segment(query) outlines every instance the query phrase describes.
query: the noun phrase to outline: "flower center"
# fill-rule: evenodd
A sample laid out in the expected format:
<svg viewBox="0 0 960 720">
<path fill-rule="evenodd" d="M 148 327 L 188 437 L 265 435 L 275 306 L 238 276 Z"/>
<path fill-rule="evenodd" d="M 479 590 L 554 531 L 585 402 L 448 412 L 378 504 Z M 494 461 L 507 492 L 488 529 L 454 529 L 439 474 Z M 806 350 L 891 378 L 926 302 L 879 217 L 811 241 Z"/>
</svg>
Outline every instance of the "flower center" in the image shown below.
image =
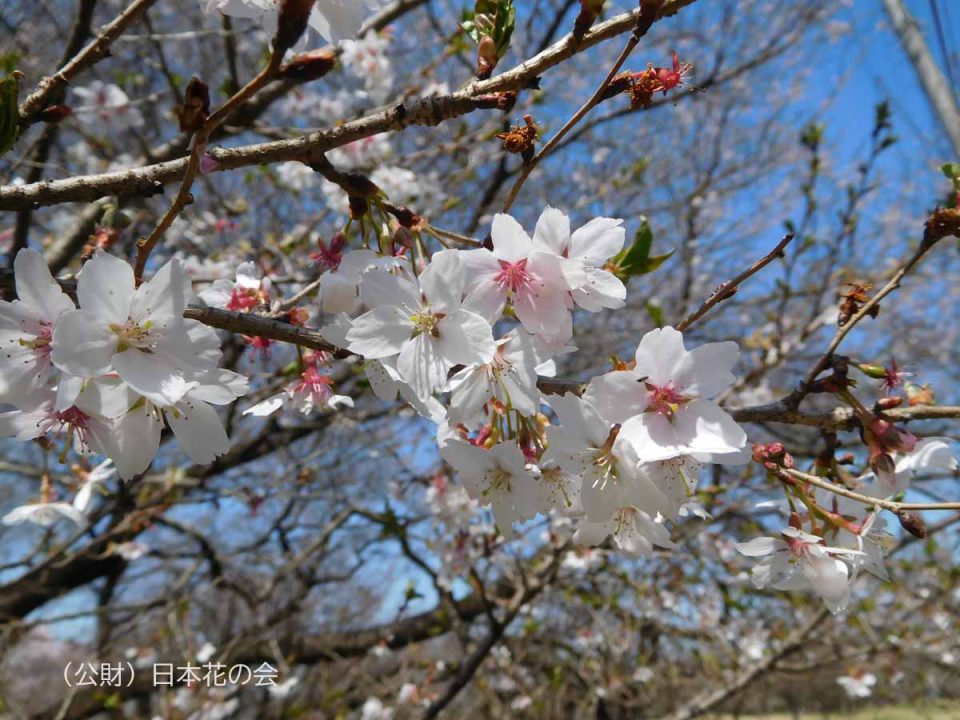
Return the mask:
<svg viewBox="0 0 960 720">
<path fill-rule="evenodd" d="M 410 317 L 414 327 L 413 336 L 415 337 L 421 334 L 429 334 L 435 337 L 439 337 L 439 331 L 438 326 L 440 321 L 445 317 L 445 313 L 433 313 L 425 310 L 425 312 L 414 313 Z"/>
<path fill-rule="evenodd" d="M 20 346 L 33 351 L 36 354 L 42 357 L 48 356 L 51 352 L 52 332 L 52 327 L 50 323 L 44 321 L 39 324 L 39 327 L 33 339 L 20 338 L 19 341 Z"/>
<path fill-rule="evenodd" d="M 644 385 L 649 393 L 648 411 L 662 415 L 672 420 L 681 407 L 692 399 L 684 396 L 675 389 L 672 381 L 668 381 L 666 385 L 660 386 L 644 381 Z"/>
<path fill-rule="evenodd" d="M 119 337 L 118 353 L 133 347 L 149 351 L 155 343 L 156 339 L 152 321 L 147 321 L 141 325 L 129 318 L 124 325 L 111 324 L 110 329 Z"/>
<path fill-rule="evenodd" d="M 499 260 L 500 270 L 494 277 L 494 281 L 502 292 L 508 291 L 512 293 L 517 293 L 531 290 L 534 282 L 534 277 L 527 269 L 527 260 L 523 259 L 515 263 L 511 263 L 503 260 Z"/>
</svg>

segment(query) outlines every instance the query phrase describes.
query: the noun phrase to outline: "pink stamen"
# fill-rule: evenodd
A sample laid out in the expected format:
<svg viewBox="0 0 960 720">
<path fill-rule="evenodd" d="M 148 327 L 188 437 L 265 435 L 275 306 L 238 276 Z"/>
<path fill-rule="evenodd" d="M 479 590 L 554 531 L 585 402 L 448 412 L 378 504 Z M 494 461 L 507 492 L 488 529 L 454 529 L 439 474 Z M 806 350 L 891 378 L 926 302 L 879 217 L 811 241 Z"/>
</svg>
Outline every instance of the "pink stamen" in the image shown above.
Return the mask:
<svg viewBox="0 0 960 720">
<path fill-rule="evenodd" d="M 663 415 L 668 418 L 672 418 L 681 407 L 691 400 L 677 391 L 674 387 L 671 380 L 665 386 L 657 386 L 647 382 L 643 382 L 649 393 L 649 400 L 648 411 Z"/>
<path fill-rule="evenodd" d="M 500 270 L 494 277 L 494 281 L 503 292 L 508 291 L 514 294 L 531 290 L 534 282 L 534 276 L 526 270 L 527 260 L 523 259 L 515 263 L 511 263 L 504 260 L 499 260 Z"/>
</svg>

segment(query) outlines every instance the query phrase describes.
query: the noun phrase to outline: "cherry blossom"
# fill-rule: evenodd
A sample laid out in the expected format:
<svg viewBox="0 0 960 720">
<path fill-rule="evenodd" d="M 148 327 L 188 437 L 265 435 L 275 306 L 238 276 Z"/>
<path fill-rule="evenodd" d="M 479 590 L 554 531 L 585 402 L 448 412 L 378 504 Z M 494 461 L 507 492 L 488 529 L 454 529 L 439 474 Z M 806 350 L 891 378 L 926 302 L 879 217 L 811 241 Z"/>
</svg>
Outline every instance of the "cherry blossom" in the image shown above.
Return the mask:
<svg viewBox="0 0 960 720">
<path fill-rule="evenodd" d="M 569 218 L 558 209 L 548 207 L 542 213 L 536 226 L 533 238 L 534 247 L 554 254 L 564 259 L 562 266 L 570 284 L 570 294 L 575 303 L 585 310 L 597 312 L 605 308 L 619 308 L 625 305 L 626 288 L 616 276 L 604 269 L 605 264 L 622 250 L 625 238 L 625 231 L 620 220 L 609 218 L 595 218 L 571 234 Z"/>
<path fill-rule="evenodd" d="M 518 445 L 514 442 L 505 442 L 486 449 L 466 441 L 454 438 L 446 440 L 440 447 L 441 456 L 454 468 L 470 497 L 484 505 L 491 505 L 498 528 L 506 539 L 513 537 L 513 524 L 534 517 L 543 505 L 543 489 L 534 472 L 529 467 Z"/>
<path fill-rule="evenodd" d="M 349 349 L 369 359 L 397 358 L 397 370 L 419 398 L 423 399 L 446 386 L 448 371 L 457 364 L 485 363 L 491 360 L 496 349 L 490 325 L 483 317 L 462 307 L 463 269 L 456 251 L 443 251 L 436 254 L 415 283 L 405 278 L 386 274 L 366 275 L 361 282 L 361 299 L 372 309 L 355 319 L 346 337 Z"/>
<path fill-rule="evenodd" d="M 178 259 L 172 260 L 159 269 L 153 277 L 137 288 L 131 265 L 116 257 L 100 252 L 85 265 L 78 278 L 77 293 L 81 309 L 64 313 L 54 329 L 52 344 L 52 362 L 64 372 L 81 377 L 95 377 L 114 372 L 140 395 L 158 404 L 177 403 L 188 390 L 187 377 L 193 372 L 212 368 L 219 359 L 219 342 L 213 330 L 182 318 L 190 288 Z"/>
<path fill-rule="evenodd" d="M 75 309 L 74 304 L 52 277 L 41 254 L 25 248 L 17 254 L 14 263 L 18 299 L 12 302 L 0 301 L 0 401 L 18 405 L 34 403 L 32 396 L 50 383 L 53 368 L 51 359 L 53 327 L 62 314 Z"/>
<path fill-rule="evenodd" d="M 75 523 L 79 528 L 87 527 L 87 520 L 83 513 L 70 503 L 64 502 L 41 502 L 19 506 L 7 513 L 2 519 L 3 524 L 10 526 L 29 522 L 45 527 L 50 527 L 61 519 L 68 519 Z"/>
<path fill-rule="evenodd" d="M 225 369 L 212 369 L 207 371 L 190 375 L 183 395 L 174 402 L 155 402 L 148 398 L 135 402 L 127 413 L 117 419 L 117 453 L 109 455 L 116 461 L 118 473 L 122 479 L 127 479 L 145 471 L 158 451 L 164 423 L 169 426 L 181 446 L 193 462 L 207 465 L 230 450 L 231 443 L 213 406 L 224 406 L 247 393 L 247 377 Z"/>
<path fill-rule="evenodd" d="M 324 311 L 331 313 L 352 313 L 357 307 L 360 281 L 364 273 L 372 268 L 385 267 L 391 263 L 390 259 L 382 258 L 368 249 L 360 249 L 340 255 L 339 251 L 325 253 L 323 257 L 325 273 L 320 277 L 320 292 Z"/>
<path fill-rule="evenodd" d="M 468 365 L 451 378 L 450 385 L 452 392 L 449 415 L 452 422 L 470 423 L 482 415 L 483 406 L 490 401 L 495 401 L 524 415 L 531 416 L 539 412 L 540 396 L 537 386 L 537 367 L 542 363 L 532 337 L 521 329 L 514 329 L 497 342 L 497 349 L 490 362 Z"/>
<path fill-rule="evenodd" d="M 782 538 L 762 537 L 736 545 L 737 550 L 745 556 L 763 558 L 752 568 L 752 582 L 757 588 L 772 587 L 779 590 L 797 590 L 812 589 L 819 594 L 830 611 L 835 614 L 844 610 L 850 602 L 850 569 L 844 559 L 860 555 L 859 551 L 825 545 L 822 538 L 800 531 L 793 527 L 787 527 L 780 531 Z"/>
<path fill-rule="evenodd" d="M 254 262 L 246 262 L 237 267 L 236 280 L 218 279 L 208 288 L 198 293 L 199 297 L 209 306 L 235 311 L 250 311 L 265 305 L 269 305 L 269 296 L 271 288 L 271 280 L 263 277 L 261 272 Z"/>
<path fill-rule="evenodd" d="M 640 469 L 639 460 L 632 446 L 622 436 L 619 428 L 608 423 L 591 403 L 568 393 L 564 396 L 551 396 L 548 402 L 560 421 L 560 425 L 550 425 L 546 430 L 547 449 L 542 458 L 541 464 L 553 462 L 567 474 L 580 479 L 580 502 L 583 511 L 590 522 L 605 523 L 611 520 L 621 507 L 636 507 L 654 515 L 667 512 L 670 504 L 663 494 Z"/>
<path fill-rule="evenodd" d="M 111 130 L 117 131 L 129 128 L 138 128 L 144 124 L 144 119 L 139 109 L 132 105 L 128 96 L 120 87 L 114 84 L 107 84 L 95 79 L 88 86 L 72 88 L 72 92 L 79 104 L 73 109 L 74 116 L 87 121 L 100 132 Z"/>
<path fill-rule="evenodd" d="M 746 435 L 737 423 L 717 405 L 709 400 L 729 386 L 735 380 L 731 370 L 739 355 L 737 345 L 732 342 L 706 344 L 691 351 L 686 351 L 681 333 L 670 327 L 650 331 L 642 339 L 636 352 L 634 369 L 610 372 L 591 381 L 585 397 L 592 402 L 607 420 L 623 424 L 622 432 L 643 461 L 664 460 L 684 455 L 712 454 L 719 463 L 728 455 L 740 461 L 739 453 L 746 446 Z"/>
<path fill-rule="evenodd" d="M 867 672 L 862 674 L 842 676 L 836 679 L 837 683 L 842 687 L 848 696 L 853 699 L 861 699 L 870 697 L 877 682 L 877 677 L 872 673 Z"/>
<path fill-rule="evenodd" d="M 586 283 L 586 275 L 562 264 L 562 258 L 553 253 L 540 250 L 515 219 L 505 213 L 494 216 L 491 232 L 493 250 L 480 249 L 463 252 L 463 261 L 468 270 L 466 306 L 493 322 L 501 315 L 509 299 L 517 317 L 528 332 L 543 336 L 549 340 L 562 342 L 572 336 L 572 318 L 569 304 L 569 290 Z"/>
<path fill-rule="evenodd" d="M 287 403 L 292 403 L 295 408 L 305 415 L 312 414 L 316 409 L 325 407 L 334 410 L 339 406 L 354 407 L 353 399 L 347 396 L 335 394 L 332 389 L 334 382 L 333 378 L 319 370 L 319 359 L 315 353 L 304 353 L 304 367 L 299 379 L 286 388 L 283 392 L 276 394 L 245 410 L 243 414 L 261 417 L 273 414 Z"/>
<path fill-rule="evenodd" d="M 84 383 L 77 392 L 56 392 L 49 388 L 36 392 L 33 398 L 36 403 L 27 409 L 0 413 L 0 437 L 13 436 L 23 442 L 50 436 L 65 436 L 64 454 L 71 445 L 77 452 L 83 454 L 95 453 L 114 457 L 118 454 L 117 439 L 113 419 L 129 409 L 128 397 L 120 382 L 113 379 L 104 378 Z"/>
<path fill-rule="evenodd" d="M 625 554 L 631 556 L 646 556 L 652 554 L 654 546 L 671 549 L 676 547 L 670 539 L 670 533 L 662 523 L 651 518 L 647 513 L 630 506 L 617 508 L 611 520 L 603 522 L 584 522 L 579 525 L 573 539 L 578 544 L 595 546 L 600 544 L 611 535 L 618 548 Z"/>
</svg>

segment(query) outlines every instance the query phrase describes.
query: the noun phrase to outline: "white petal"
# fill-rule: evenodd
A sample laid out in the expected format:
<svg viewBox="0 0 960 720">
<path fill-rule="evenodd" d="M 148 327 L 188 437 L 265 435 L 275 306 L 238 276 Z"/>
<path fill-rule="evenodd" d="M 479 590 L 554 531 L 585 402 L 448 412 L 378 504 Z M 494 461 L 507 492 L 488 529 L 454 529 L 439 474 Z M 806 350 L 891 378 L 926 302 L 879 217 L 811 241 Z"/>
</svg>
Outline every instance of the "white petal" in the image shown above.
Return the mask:
<svg viewBox="0 0 960 720">
<path fill-rule="evenodd" d="M 447 360 L 439 350 L 438 341 L 427 333 L 422 333 L 404 344 L 397 361 L 397 370 L 419 399 L 425 399 L 431 394 L 445 386 L 447 379 L 447 373 L 453 364 Z"/>
<path fill-rule="evenodd" d="M 479 315 L 465 310 L 461 310 L 449 314 L 438 323 L 439 340 L 438 345 L 439 351 L 450 361 L 450 365 L 459 364 L 486 363 L 491 361 L 496 350 L 496 346 L 490 324 Z"/>
<path fill-rule="evenodd" d="M 175 410 L 165 412 L 166 419 L 181 445 L 194 463 L 207 465 L 230 450 L 230 441 L 215 410 L 207 403 L 189 397 L 178 403 Z"/>
<path fill-rule="evenodd" d="M 686 353 L 683 343 L 682 334 L 671 327 L 665 327 L 650 331 L 642 338 L 635 355 L 636 363 L 635 371 L 640 378 L 646 376 L 651 384 L 662 386 L 673 379 L 674 370 Z"/>
<path fill-rule="evenodd" d="M 287 396 L 284 392 L 270 397 L 258 403 L 243 411 L 241 415 L 251 415 L 257 417 L 265 417 L 274 413 L 282 407 L 287 400 Z"/>
<path fill-rule="evenodd" d="M 33 309 L 39 317 L 49 322 L 56 320 L 63 312 L 74 309 L 74 304 L 54 279 L 42 255 L 32 249 L 24 248 L 18 252 L 14 262 L 17 294 L 21 302 Z"/>
<path fill-rule="evenodd" d="M 52 362 L 63 371 L 77 376 L 92 377 L 108 373 L 112 370 L 111 360 L 117 349 L 119 337 L 96 317 L 84 310 L 72 310 L 61 315 L 54 327 L 52 342 Z"/>
<path fill-rule="evenodd" d="M 558 255 L 563 255 L 570 241 L 570 220 L 562 211 L 548 206 L 539 217 L 533 237 L 534 249 Z"/>
<path fill-rule="evenodd" d="M 625 240 L 625 231 L 622 226 L 623 220 L 602 217 L 593 219 L 573 233 L 570 240 L 569 256 L 582 259 L 593 265 L 601 265 L 621 251 Z"/>
<path fill-rule="evenodd" d="M 460 251 L 454 250 L 444 250 L 434 254 L 430 262 L 419 277 L 421 288 L 431 308 L 436 311 L 448 313 L 456 311 L 460 307 L 464 288 L 464 274 L 463 267 L 460 261 Z"/>
<path fill-rule="evenodd" d="M 402 309 L 395 306 L 379 306 L 356 318 L 346 336 L 350 350 L 369 359 L 380 359 L 398 354 L 407 340 L 411 337 L 413 325 Z"/>
<path fill-rule="evenodd" d="M 738 543 L 734 546 L 742 554 L 749 557 L 756 557 L 770 555 L 786 546 L 783 542 L 771 537 L 758 537 L 746 543 Z"/>
<path fill-rule="evenodd" d="M 634 371 L 613 371 L 604 375 L 595 377 L 590 381 L 584 398 L 595 406 L 603 418 L 611 423 L 621 423 L 645 411 L 648 405 L 649 393 Z"/>
<path fill-rule="evenodd" d="M 146 471 L 158 451 L 163 425 L 151 410 L 148 403 L 143 403 L 131 410 L 116 423 L 117 432 L 114 444 L 116 448 L 115 454 L 109 455 L 114 462 L 120 479 L 130 480 Z"/>
<path fill-rule="evenodd" d="M 182 370 L 166 358 L 136 349 L 129 349 L 114 356 L 113 363 L 117 373 L 136 392 L 161 406 L 170 405 L 179 401 L 189 389 Z"/>
<path fill-rule="evenodd" d="M 693 397 L 707 399 L 715 396 L 731 385 L 735 379 L 732 369 L 739 357 L 739 349 L 736 342 L 709 343 L 693 349 L 682 358 L 675 370 L 673 378 L 678 391 Z"/>
<path fill-rule="evenodd" d="M 496 214 L 493 220 L 491 230 L 491 237 L 494 249 L 493 254 L 498 259 L 514 262 L 527 258 L 533 250 L 532 241 L 519 223 L 511 216 L 504 214 Z"/>
<path fill-rule="evenodd" d="M 85 264 L 78 276 L 77 295 L 81 309 L 104 325 L 123 324 L 128 320 L 131 306 L 135 293 L 135 283 L 133 269 L 126 261 L 101 251 Z"/>
<path fill-rule="evenodd" d="M 710 401 L 701 400 L 688 403 L 675 417 L 675 424 L 678 429 L 678 435 L 685 440 L 691 452 L 700 453 L 732 453 L 744 448 L 747 439 L 743 428 L 735 422 L 729 414 Z M 691 429 L 693 433 L 693 438 L 687 434 Z"/>
<path fill-rule="evenodd" d="M 165 264 L 147 281 L 138 288 L 130 308 L 130 316 L 136 321 L 142 323 L 150 321 L 155 329 L 161 329 L 175 326 L 183 322 L 183 315 L 189 293 L 189 287 L 180 260 L 175 258 Z"/>
</svg>

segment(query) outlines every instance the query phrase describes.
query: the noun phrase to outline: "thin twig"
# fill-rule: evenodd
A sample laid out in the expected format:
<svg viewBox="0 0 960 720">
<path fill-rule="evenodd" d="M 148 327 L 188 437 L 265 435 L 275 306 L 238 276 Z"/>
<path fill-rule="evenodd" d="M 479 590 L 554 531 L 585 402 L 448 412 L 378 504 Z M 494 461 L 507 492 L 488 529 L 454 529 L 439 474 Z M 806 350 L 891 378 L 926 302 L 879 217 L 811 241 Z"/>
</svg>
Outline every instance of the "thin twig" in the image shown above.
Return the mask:
<svg viewBox="0 0 960 720">
<path fill-rule="evenodd" d="M 868 496 L 830 482 L 817 476 L 790 469 L 782 469 L 779 473 L 792 479 L 801 481 L 843 497 L 859 502 L 870 507 L 878 507 L 896 513 L 903 511 L 934 510 L 960 510 L 960 502 L 939 502 L 921 503 L 899 502 Z"/>
<path fill-rule="evenodd" d="M 512 187 L 504 203 L 503 212 L 508 212 L 526 180 L 535 168 L 563 139 L 569 131 L 579 123 L 588 112 L 600 102 L 605 91 L 637 45 L 658 17 L 657 13 L 645 14 L 641 8 L 632 33 L 625 46 L 601 83 L 593 94 L 540 150 L 530 161 L 525 164 L 519 177 Z M 575 42 L 575 38 L 571 36 L 569 42 Z"/>
<path fill-rule="evenodd" d="M 107 56 L 111 44 L 157 0 L 136 0 L 101 31 L 99 35 L 73 58 L 52 75 L 44 78 L 20 106 L 19 110 L 21 129 L 36 121 L 37 114 L 49 104 L 49 99 L 71 81 L 76 74 Z"/>
<path fill-rule="evenodd" d="M 900 286 L 902 280 L 934 245 L 936 241 L 929 242 L 924 240 L 917 250 L 904 265 L 900 267 L 883 288 L 865 303 L 845 324 L 840 327 L 824 353 L 811 368 L 806 375 L 800 386 L 801 391 L 805 391 L 813 382 L 819 373 L 829 366 L 831 358 L 844 339 L 857 324 L 877 307 L 880 301 Z"/>
<path fill-rule="evenodd" d="M 795 238 L 792 234 L 787 234 L 772 251 L 752 265 L 746 270 L 731 280 L 721 284 L 707 300 L 693 313 L 676 325 L 676 329 L 682 332 L 703 316 L 714 306 L 731 297 L 737 292 L 739 285 L 771 263 L 775 259 L 784 257 L 784 248 Z"/>
</svg>

